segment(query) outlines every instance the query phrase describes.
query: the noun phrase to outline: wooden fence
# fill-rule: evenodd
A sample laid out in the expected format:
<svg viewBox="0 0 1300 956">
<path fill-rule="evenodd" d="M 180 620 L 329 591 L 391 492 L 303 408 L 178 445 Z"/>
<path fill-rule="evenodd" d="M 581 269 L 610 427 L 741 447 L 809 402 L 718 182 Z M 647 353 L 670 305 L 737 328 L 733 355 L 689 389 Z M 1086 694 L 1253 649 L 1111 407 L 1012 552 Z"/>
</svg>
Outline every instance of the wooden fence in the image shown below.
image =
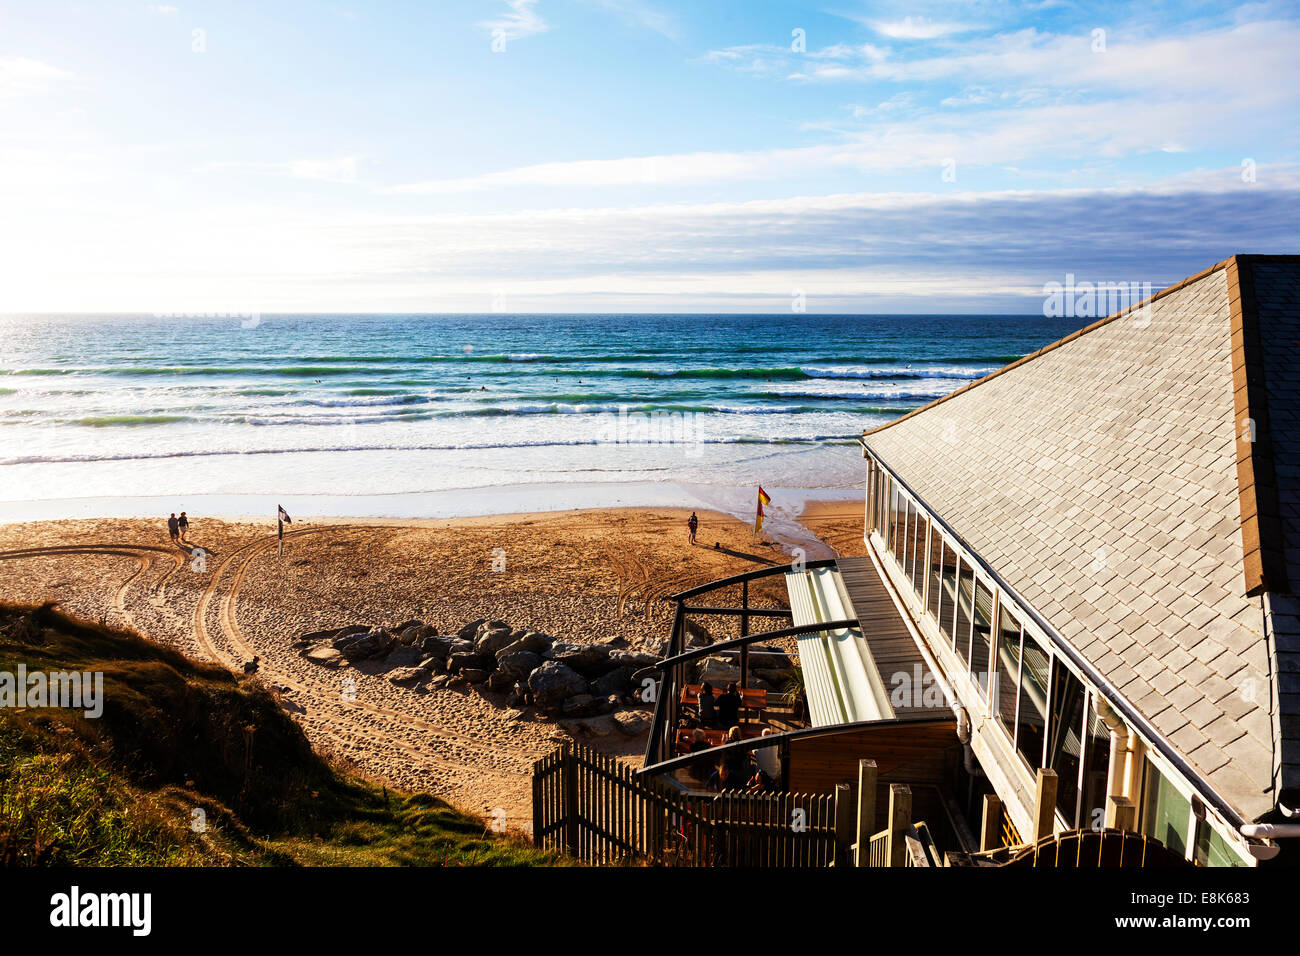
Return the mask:
<svg viewBox="0 0 1300 956">
<path fill-rule="evenodd" d="M 574 742 L 535 762 L 533 780 L 533 835 L 536 846 L 560 850 L 588 864 L 651 863 L 661 865 L 698 866 L 811 867 L 832 865 L 836 856 L 834 796 L 827 794 L 688 793 L 637 772 L 617 761 Z"/>
</svg>

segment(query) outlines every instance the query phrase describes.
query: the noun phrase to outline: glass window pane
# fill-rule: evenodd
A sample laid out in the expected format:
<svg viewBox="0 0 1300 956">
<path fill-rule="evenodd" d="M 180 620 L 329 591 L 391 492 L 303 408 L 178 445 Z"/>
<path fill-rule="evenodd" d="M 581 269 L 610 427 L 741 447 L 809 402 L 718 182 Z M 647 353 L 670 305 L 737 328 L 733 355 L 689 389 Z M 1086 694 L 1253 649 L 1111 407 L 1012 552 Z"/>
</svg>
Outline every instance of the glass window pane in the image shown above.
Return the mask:
<svg viewBox="0 0 1300 956">
<path fill-rule="evenodd" d="M 942 579 L 941 575 L 942 565 L 943 540 L 938 528 L 934 528 L 931 535 L 928 554 L 927 567 L 927 573 L 929 578 L 928 589 L 928 611 L 937 624 L 941 620 L 940 602 L 942 591 Z"/>
<path fill-rule="evenodd" d="M 974 591 L 973 630 L 970 669 L 973 679 L 982 692 L 987 696 L 987 685 L 993 610 L 993 597 L 991 592 L 982 582 L 977 581 Z"/>
<path fill-rule="evenodd" d="M 900 492 L 896 486 L 893 491 L 893 537 L 892 550 L 895 557 L 900 563 L 903 559 L 905 550 L 904 545 L 904 538 L 906 531 L 907 505 L 906 499 Z"/>
<path fill-rule="evenodd" d="M 939 618 L 940 630 L 944 638 L 949 638 L 952 631 L 953 607 L 957 584 L 957 556 L 952 548 L 944 544 L 942 548 L 942 568 L 941 573 L 942 593 Z"/>
<path fill-rule="evenodd" d="M 924 587 L 927 545 L 928 521 L 924 515 L 918 512 L 915 531 L 911 577 L 914 588 L 919 595 L 923 595 Z"/>
<path fill-rule="evenodd" d="M 1027 762 L 1030 768 L 1035 770 L 1042 765 L 1042 754 L 1047 707 L 1047 692 L 1049 677 L 1049 656 L 1027 632 L 1023 642 L 1019 701 L 1017 715 L 1017 749 Z"/>
<path fill-rule="evenodd" d="M 1077 810 L 1085 693 L 1082 683 L 1057 660 L 1054 664 L 1055 672 L 1052 687 L 1052 705 L 1048 726 L 1049 733 L 1048 764 L 1058 775 L 1057 804 L 1068 824 L 1077 825 L 1075 815 Z"/>
<path fill-rule="evenodd" d="M 1143 797 L 1142 832 L 1159 841 L 1176 853 L 1185 854 L 1187 845 L 1187 832 L 1191 809 L 1190 801 L 1181 795 L 1148 759 L 1145 769 L 1146 780 Z"/>
<path fill-rule="evenodd" d="M 1014 737 L 1015 729 L 1015 712 L 1019 675 L 1021 626 L 1004 605 L 999 612 L 998 649 L 994 678 L 995 713 L 1008 734 Z"/>
<path fill-rule="evenodd" d="M 958 578 L 954 635 L 955 648 L 963 661 L 969 661 L 969 647 L 971 624 L 971 609 L 974 581 L 972 568 L 962 560 Z"/>
<path fill-rule="evenodd" d="M 910 577 L 910 561 L 913 549 L 913 540 L 916 515 L 915 507 L 909 498 L 906 502 L 906 523 L 903 538 L 903 545 L 899 555 L 905 576 Z"/>
<path fill-rule="evenodd" d="M 1111 739 L 1110 731 L 1097 715 L 1094 695 L 1090 695 L 1089 718 L 1086 744 L 1083 789 L 1083 802 L 1079 820 L 1079 827 L 1091 828 L 1103 825 L 1105 815 Z"/>
<path fill-rule="evenodd" d="M 1245 867 L 1246 863 L 1230 846 L 1224 838 L 1205 821 L 1201 821 L 1198 827 L 1198 835 L 1195 849 L 1194 858 L 1197 863 L 1204 866 Z"/>
</svg>

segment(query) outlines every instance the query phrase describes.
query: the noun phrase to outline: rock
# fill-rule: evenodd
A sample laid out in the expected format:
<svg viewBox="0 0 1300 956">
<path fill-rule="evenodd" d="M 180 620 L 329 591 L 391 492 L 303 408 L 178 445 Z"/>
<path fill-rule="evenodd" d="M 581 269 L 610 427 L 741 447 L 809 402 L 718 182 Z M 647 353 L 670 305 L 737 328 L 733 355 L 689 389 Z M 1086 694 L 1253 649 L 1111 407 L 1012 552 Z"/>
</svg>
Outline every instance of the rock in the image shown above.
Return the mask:
<svg viewBox="0 0 1300 956">
<path fill-rule="evenodd" d="M 511 651 L 497 654 L 496 661 L 498 672 L 509 677 L 513 680 L 526 680 L 529 674 L 542 665 L 542 659 L 538 654 L 525 650 Z"/>
<path fill-rule="evenodd" d="M 335 631 L 332 637 L 337 638 L 346 637 L 352 635 L 366 633 L 371 630 L 371 626 L 362 624 L 349 625 Z"/>
<path fill-rule="evenodd" d="M 795 676 L 795 671 L 791 669 L 782 669 L 752 668 L 751 673 L 751 679 L 765 682 L 776 687 L 781 687 Z"/>
<path fill-rule="evenodd" d="M 417 628 L 423 625 L 423 622 L 417 619 L 409 619 L 389 629 L 394 633 L 397 634 L 409 628 Z"/>
<path fill-rule="evenodd" d="M 734 681 L 738 683 L 741 679 L 739 667 L 732 664 L 725 658 L 715 657 L 710 657 L 705 659 L 699 670 L 699 682 L 709 682 L 718 690 L 724 689 L 727 683 Z"/>
<path fill-rule="evenodd" d="M 535 632 L 526 632 L 522 637 L 497 651 L 498 659 L 504 654 L 522 650 L 540 655 L 552 646 L 553 641 L 546 636 Z"/>
<path fill-rule="evenodd" d="M 591 689 L 593 693 L 603 696 L 613 695 L 620 698 L 629 694 L 633 689 L 632 676 L 637 670 L 630 666 L 622 666 L 614 669 L 591 682 Z"/>
<path fill-rule="evenodd" d="M 387 654 L 396 644 L 396 638 L 384 628 L 373 628 L 365 633 L 356 633 L 339 637 L 333 641 L 333 647 L 341 652 L 348 660 L 360 660 Z"/>
<path fill-rule="evenodd" d="M 447 645 L 449 654 L 454 653 L 474 652 L 475 647 L 472 641 L 459 638 L 455 638 Z"/>
<path fill-rule="evenodd" d="M 475 642 L 475 649 L 482 654 L 494 654 L 498 651 L 514 643 L 513 632 L 507 628 L 497 628 L 482 632 Z"/>
<path fill-rule="evenodd" d="M 479 627 L 485 623 L 484 619 L 478 619 L 467 624 L 458 631 L 456 637 L 465 640 L 472 640 L 477 634 Z"/>
<path fill-rule="evenodd" d="M 386 675 L 389 681 L 397 686 L 412 687 L 428 679 L 431 675 L 427 670 L 417 667 L 402 667 L 393 670 Z"/>
<path fill-rule="evenodd" d="M 425 655 L 419 648 L 408 646 L 398 646 L 386 656 L 384 663 L 390 667 L 404 668 L 416 666 L 424 659 Z"/>
<path fill-rule="evenodd" d="M 452 673 L 457 673 L 468 669 L 483 670 L 490 673 L 492 661 L 490 655 L 482 655 L 472 650 L 449 654 L 446 663 L 447 670 Z"/>
<path fill-rule="evenodd" d="M 599 639 L 595 643 L 612 648 L 627 648 L 629 643 L 627 639 L 621 635 L 609 635 Z"/>
<path fill-rule="evenodd" d="M 623 650 L 613 650 L 610 655 L 611 662 L 617 667 L 629 666 L 634 670 L 649 667 L 659 662 L 660 658 L 648 653 Z"/>
<path fill-rule="evenodd" d="M 588 678 L 597 677 L 613 669 L 614 665 L 610 659 L 611 649 L 598 645 L 587 645 L 557 642 L 542 655 L 546 659 L 566 664 Z"/>
<path fill-rule="evenodd" d="M 627 736 L 634 737 L 648 732 L 652 723 L 652 716 L 642 711 L 625 711 L 614 714 L 612 718 L 618 730 Z"/>
<path fill-rule="evenodd" d="M 430 656 L 436 657 L 444 661 L 450 652 L 451 646 L 456 639 L 448 636 L 439 636 L 435 634 L 424 637 L 420 640 L 418 645 L 423 653 Z"/>
<path fill-rule="evenodd" d="M 616 732 L 616 726 L 612 717 L 607 715 L 590 718 L 583 722 L 584 729 L 590 736 L 597 737 L 603 737 L 608 736 Z"/>
<path fill-rule="evenodd" d="M 557 709 L 567 698 L 588 692 L 589 686 L 585 678 L 572 668 L 562 662 L 546 661 L 529 674 L 527 684 L 533 695 L 536 706 L 546 709 Z"/>
<path fill-rule="evenodd" d="M 686 637 L 685 646 L 689 648 L 698 648 L 712 645 L 715 642 L 707 629 L 693 620 L 687 619 L 685 623 L 685 633 Z"/>
<path fill-rule="evenodd" d="M 519 678 L 505 674 L 499 670 L 491 672 L 485 683 L 486 689 L 496 692 L 505 691 L 511 689 Z"/>
<path fill-rule="evenodd" d="M 444 674 L 433 677 L 429 682 L 430 688 L 440 689 L 446 686 L 452 678 L 449 675 Z"/>
<path fill-rule="evenodd" d="M 482 684 L 490 677 L 492 672 L 490 670 L 479 668 L 466 668 L 461 670 L 459 676 L 466 682 L 472 684 Z"/>
<path fill-rule="evenodd" d="M 489 631 L 503 629 L 509 631 L 513 629 L 508 624 L 503 621 L 497 620 L 483 622 L 477 630 L 477 637 Z"/>
<path fill-rule="evenodd" d="M 593 715 L 597 709 L 597 699 L 589 694 L 577 694 L 565 700 L 561 706 L 561 713 L 567 717 L 579 717 Z"/>
<path fill-rule="evenodd" d="M 295 647 L 319 643 L 325 641 L 332 640 L 340 635 L 340 629 L 330 629 L 304 634 L 294 645 Z M 368 628 L 363 628 L 363 630 L 368 630 Z"/>
<path fill-rule="evenodd" d="M 308 660 L 326 667 L 335 668 L 342 664 L 345 659 L 340 651 L 329 645 L 315 647 L 303 654 Z"/>
</svg>

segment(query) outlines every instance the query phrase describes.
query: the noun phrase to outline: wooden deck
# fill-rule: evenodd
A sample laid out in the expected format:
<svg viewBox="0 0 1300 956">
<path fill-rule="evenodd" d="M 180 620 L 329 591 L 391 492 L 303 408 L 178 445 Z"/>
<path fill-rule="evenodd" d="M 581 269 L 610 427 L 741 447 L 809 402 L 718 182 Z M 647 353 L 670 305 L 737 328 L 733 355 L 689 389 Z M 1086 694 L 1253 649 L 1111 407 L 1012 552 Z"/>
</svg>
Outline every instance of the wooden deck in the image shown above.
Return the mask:
<svg viewBox="0 0 1300 956">
<path fill-rule="evenodd" d="M 936 707 L 933 702 L 939 696 L 933 675 L 870 557 L 837 558 L 836 565 L 853 606 L 852 611 L 874 659 L 882 681 L 890 694 L 895 716 L 904 717 L 927 715 L 939 717 L 946 713 L 947 707 L 942 702 Z M 900 707 L 896 690 L 901 684 L 895 677 L 901 673 L 907 676 L 905 704 Z M 928 705 L 925 696 L 925 690 L 930 692 Z M 919 674 L 921 687 L 915 686 Z"/>
</svg>

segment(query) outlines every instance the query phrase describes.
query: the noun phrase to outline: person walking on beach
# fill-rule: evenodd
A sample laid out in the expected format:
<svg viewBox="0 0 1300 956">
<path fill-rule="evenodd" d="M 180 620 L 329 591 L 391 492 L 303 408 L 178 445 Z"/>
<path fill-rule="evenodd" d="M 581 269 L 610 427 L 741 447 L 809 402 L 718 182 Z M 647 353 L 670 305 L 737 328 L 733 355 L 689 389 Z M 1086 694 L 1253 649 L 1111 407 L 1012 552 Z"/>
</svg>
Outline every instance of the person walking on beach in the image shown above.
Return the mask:
<svg viewBox="0 0 1300 956">
<path fill-rule="evenodd" d="M 188 531 L 189 523 L 187 517 L 186 512 L 182 511 L 177 521 L 178 533 L 180 539 L 184 541 Z"/>
<path fill-rule="evenodd" d="M 693 511 L 687 523 L 689 532 L 688 539 L 689 544 L 694 545 L 696 542 L 696 537 L 699 521 L 697 514 Z"/>
<path fill-rule="evenodd" d="M 169 536 L 173 543 L 177 542 L 179 535 L 179 523 L 176 514 L 172 513 L 167 521 L 168 526 Z"/>
</svg>

